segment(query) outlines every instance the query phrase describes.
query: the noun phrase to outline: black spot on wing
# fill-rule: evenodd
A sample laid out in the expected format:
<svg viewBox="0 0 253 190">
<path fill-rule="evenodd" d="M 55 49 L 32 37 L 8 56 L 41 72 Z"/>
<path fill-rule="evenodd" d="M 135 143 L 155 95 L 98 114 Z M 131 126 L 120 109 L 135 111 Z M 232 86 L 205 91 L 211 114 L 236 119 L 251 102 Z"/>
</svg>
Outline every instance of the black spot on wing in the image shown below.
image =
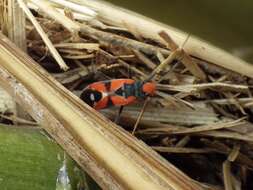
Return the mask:
<svg viewBox="0 0 253 190">
<path fill-rule="evenodd" d="M 107 102 L 107 107 L 115 106 L 114 105 L 114 104 L 111 98 L 111 96 L 109 96 L 108 103 Z"/>
<path fill-rule="evenodd" d="M 110 92 L 111 85 L 111 81 L 106 81 L 105 83 L 104 81 L 105 88 L 106 86 L 106 91 L 109 92 Z"/>
<path fill-rule="evenodd" d="M 122 88 L 120 88 L 118 89 L 114 92 L 116 95 L 122 96 L 123 95 L 123 91 Z"/>
</svg>

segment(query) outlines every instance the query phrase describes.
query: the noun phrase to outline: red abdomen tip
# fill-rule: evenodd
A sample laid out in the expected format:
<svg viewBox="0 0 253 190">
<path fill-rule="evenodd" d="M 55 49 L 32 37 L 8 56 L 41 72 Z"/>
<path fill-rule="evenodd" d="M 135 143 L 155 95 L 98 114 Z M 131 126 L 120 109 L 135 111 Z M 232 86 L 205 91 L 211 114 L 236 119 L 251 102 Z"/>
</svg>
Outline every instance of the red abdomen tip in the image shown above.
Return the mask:
<svg viewBox="0 0 253 190">
<path fill-rule="evenodd" d="M 148 95 L 149 95 L 153 96 L 155 93 L 156 89 L 156 85 L 155 84 L 151 82 L 146 82 L 148 83 L 144 83 L 142 88 L 143 92 L 147 94 Z"/>
</svg>

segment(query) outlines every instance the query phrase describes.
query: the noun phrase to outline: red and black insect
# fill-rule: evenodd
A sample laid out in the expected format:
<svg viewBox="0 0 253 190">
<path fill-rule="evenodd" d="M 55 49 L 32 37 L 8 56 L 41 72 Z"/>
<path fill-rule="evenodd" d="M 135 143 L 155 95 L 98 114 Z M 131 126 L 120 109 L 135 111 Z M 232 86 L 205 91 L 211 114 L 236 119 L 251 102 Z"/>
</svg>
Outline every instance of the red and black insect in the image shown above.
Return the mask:
<svg viewBox="0 0 253 190">
<path fill-rule="evenodd" d="M 130 79 L 114 79 L 110 80 L 97 82 L 95 82 L 89 85 L 85 88 L 81 94 L 80 98 L 93 108 L 98 110 L 99 109 L 107 108 L 111 106 L 123 106 L 128 105 L 135 102 L 139 99 L 144 99 L 148 96 L 153 96 L 155 93 L 156 89 L 156 85 L 152 82 L 134 81 L 136 80 Z"/>
</svg>

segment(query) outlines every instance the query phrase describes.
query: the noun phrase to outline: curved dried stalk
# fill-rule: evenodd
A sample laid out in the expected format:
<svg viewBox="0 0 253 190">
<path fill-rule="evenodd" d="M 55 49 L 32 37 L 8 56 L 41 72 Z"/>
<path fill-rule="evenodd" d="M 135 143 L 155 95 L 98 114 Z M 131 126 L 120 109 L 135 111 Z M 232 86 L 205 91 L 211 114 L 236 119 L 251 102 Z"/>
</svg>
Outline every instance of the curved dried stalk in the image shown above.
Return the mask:
<svg viewBox="0 0 253 190">
<path fill-rule="evenodd" d="M 8 13 L 8 0 L 0 0 L 0 29 L 3 33 L 7 35 L 8 33 L 8 15 L 7 17 Z"/>
</svg>

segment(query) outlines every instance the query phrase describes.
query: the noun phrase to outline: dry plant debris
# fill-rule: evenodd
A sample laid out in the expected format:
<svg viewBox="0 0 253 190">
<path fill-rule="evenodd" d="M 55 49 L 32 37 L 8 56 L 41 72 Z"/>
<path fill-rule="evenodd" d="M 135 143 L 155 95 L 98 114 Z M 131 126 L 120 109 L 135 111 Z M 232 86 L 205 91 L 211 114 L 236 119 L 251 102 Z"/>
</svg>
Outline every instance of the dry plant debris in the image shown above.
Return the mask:
<svg viewBox="0 0 253 190">
<path fill-rule="evenodd" d="M 134 28 L 128 25 L 124 28 L 106 23 L 98 16 L 95 10 L 87 9 L 87 12 L 82 12 L 78 9 L 79 5 L 65 1 L 47 1 L 31 0 L 27 6 L 23 1 L 19 0 L 20 5 L 24 8 L 28 16 L 26 27 L 28 48 L 28 54 L 50 73 L 67 88 L 78 95 L 83 88 L 91 82 L 119 78 L 132 78 L 138 80 L 146 80 L 150 78 L 157 83 L 157 95 L 149 101 L 145 110 L 141 108 L 143 101 L 137 105 L 125 107 L 118 124 L 130 132 L 134 131 L 134 135 L 145 142 L 171 162 L 181 169 L 194 179 L 210 185 L 210 189 L 252 189 L 253 167 L 253 116 L 252 79 L 190 56 L 184 50 L 184 44 L 176 44 L 164 30 L 159 33 L 160 37 L 167 43 L 167 47 L 152 39 L 146 39 Z M 118 108 L 111 108 L 100 111 L 112 120 L 116 117 Z M 134 124 L 138 118 L 138 127 Z M 137 117 L 142 110 L 141 117 Z"/>
</svg>

